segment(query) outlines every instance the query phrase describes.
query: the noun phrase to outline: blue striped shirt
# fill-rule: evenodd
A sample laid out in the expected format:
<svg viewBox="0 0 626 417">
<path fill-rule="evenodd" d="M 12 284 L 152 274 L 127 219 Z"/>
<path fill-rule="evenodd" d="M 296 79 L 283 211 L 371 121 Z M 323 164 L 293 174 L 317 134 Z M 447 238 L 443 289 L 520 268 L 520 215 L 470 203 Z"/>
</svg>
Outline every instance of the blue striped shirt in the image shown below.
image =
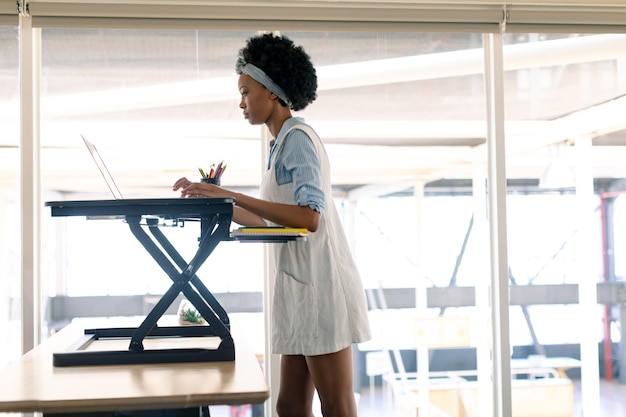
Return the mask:
<svg viewBox="0 0 626 417">
<path fill-rule="evenodd" d="M 293 183 L 294 197 L 295 203 L 300 206 L 307 206 L 316 211 L 323 213 L 325 202 L 325 198 L 322 186 L 322 173 L 315 146 L 311 139 L 303 130 L 293 129 L 285 138 L 285 134 L 294 124 L 304 124 L 304 118 L 293 117 L 285 121 L 270 152 L 268 163 L 268 170 L 274 162 L 276 175 L 276 182 L 280 185 Z M 286 141 L 281 151 L 275 158 L 275 153 L 285 139 Z"/>
</svg>

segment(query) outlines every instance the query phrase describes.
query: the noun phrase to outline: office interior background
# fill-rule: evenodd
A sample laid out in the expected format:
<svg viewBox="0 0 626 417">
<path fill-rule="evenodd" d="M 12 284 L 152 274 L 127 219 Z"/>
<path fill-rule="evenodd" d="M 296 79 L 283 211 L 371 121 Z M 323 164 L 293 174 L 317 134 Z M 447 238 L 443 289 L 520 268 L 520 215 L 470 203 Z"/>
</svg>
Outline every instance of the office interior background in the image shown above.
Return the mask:
<svg viewBox="0 0 626 417">
<path fill-rule="evenodd" d="M 624 305 L 626 191 L 626 1 L 607 1 L 600 5 L 572 1 L 550 2 L 399 2 L 189 2 L 137 0 L 122 3 L 79 0 L 73 2 L 1 0 L 0 7 L 0 310 L 1 364 L 14 359 L 76 317 L 141 315 L 149 301 L 169 287 L 169 280 L 130 236 L 124 222 L 50 217 L 44 201 L 113 198 L 80 139 L 82 134 L 97 146 L 125 197 L 177 197 L 170 187 L 178 177 L 198 178 L 198 169 L 223 161 L 228 165 L 222 186 L 256 194 L 269 138 L 262 127 L 249 125 L 242 117 L 233 64 L 247 37 L 264 30 L 284 33 L 307 50 L 318 70 L 319 98 L 300 114 L 324 139 L 332 164 L 334 192 L 369 296 L 374 340 L 355 348 L 355 378 L 358 390 L 368 391 L 367 354 L 400 350 L 408 368 L 451 371 L 472 369 L 492 400 L 482 403 L 480 415 L 506 415 L 512 400 L 510 357 L 571 356 L 582 361 L 569 375 L 580 382 L 581 414 L 599 415 L 599 379 L 626 382 L 626 350 L 622 343 L 626 315 Z M 228 311 L 242 316 L 257 350 L 264 351 L 262 294 L 266 285 L 263 245 L 223 242 L 209 260 L 203 278 L 212 292 L 221 296 Z M 467 319 L 470 340 L 460 346 L 416 346 L 417 318 Z M 192 249 L 196 229 L 190 225 L 165 230 L 180 245 Z M 435 352 L 449 358 L 438 364 Z"/>
</svg>

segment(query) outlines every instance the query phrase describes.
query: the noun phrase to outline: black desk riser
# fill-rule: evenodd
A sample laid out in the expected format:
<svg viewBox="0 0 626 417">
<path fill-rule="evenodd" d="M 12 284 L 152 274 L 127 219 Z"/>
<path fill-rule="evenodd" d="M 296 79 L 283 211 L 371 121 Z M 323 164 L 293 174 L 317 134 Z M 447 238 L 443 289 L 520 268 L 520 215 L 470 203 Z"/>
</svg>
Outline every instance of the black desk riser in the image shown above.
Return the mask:
<svg viewBox="0 0 626 417">
<path fill-rule="evenodd" d="M 230 237 L 230 227 L 232 219 L 234 200 L 230 198 L 163 198 L 157 199 L 90 200 L 46 202 L 53 217 L 68 216 L 84 216 L 88 218 L 119 218 L 125 221 L 134 235 L 172 281 L 172 285 L 154 306 L 137 328 L 108 328 L 86 329 L 85 336 L 65 352 L 54 353 L 53 366 L 66 366 L 215 361 L 233 361 L 235 357 L 235 347 L 230 331 L 230 322 L 226 312 L 197 275 L 198 270 L 221 241 L 234 239 Z M 160 229 L 165 222 L 176 224 L 186 221 L 195 221 L 200 223 L 199 245 L 193 258 L 188 263 L 177 251 Z M 157 322 L 181 292 L 192 304 L 209 325 L 158 327 Z M 147 337 L 175 337 L 191 337 L 216 336 L 222 339 L 217 349 L 189 348 L 163 349 L 144 349 L 143 340 Z M 88 351 L 83 349 L 93 341 L 107 338 L 130 338 L 129 350 L 117 351 Z M 282 241 L 293 240 L 285 237 Z"/>
</svg>

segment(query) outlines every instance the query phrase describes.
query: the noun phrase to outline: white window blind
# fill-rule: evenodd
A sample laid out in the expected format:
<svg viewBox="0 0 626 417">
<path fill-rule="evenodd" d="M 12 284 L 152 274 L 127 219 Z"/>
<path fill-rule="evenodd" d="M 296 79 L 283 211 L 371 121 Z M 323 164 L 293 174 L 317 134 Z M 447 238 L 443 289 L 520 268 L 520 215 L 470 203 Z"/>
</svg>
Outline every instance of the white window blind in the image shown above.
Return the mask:
<svg viewBox="0 0 626 417">
<path fill-rule="evenodd" d="M 27 5 L 35 27 L 127 27 L 192 28 L 224 30 L 282 30 L 379 31 L 417 31 L 497 32 L 504 15 L 501 5 L 484 5 L 393 3 L 389 2 L 311 1 L 233 2 L 136 0 L 123 2 L 114 0 L 104 1 L 80 1 L 30 0 Z"/>
<path fill-rule="evenodd" d="M 16 0 L 0 0 L 0 25 L 18 25 L 18 8 Z"/>
<path fill-rule="evenodd" d="M 506 28 L 507 32 L 528 33 L 538 32 L 545 33 L 626 33 L 626 3 L 622 2 L 621 6 L 612 5 L 604 6 L 596 6 L 591 1 L 587 5 L 575 4 L 568 6 L 510 6 L 507 10 L 507 19 Z"/>
<path fill-rule="evenodd" d="M 626 32 L 626 2 L 617 0 L 605 1 L 601 4 L 573 0 L 569 1 L 545 2 L 541 5 L 528 1 L 517 1 L 513 6 L 499 0 L 463 3 L 448 1 L 427 3 L 416 0 L 412 2 L 358 1 L 276 1 L 271 2 L 142 0 L 25 0 L 34 27 L 119 27 L 190 28 L 224 30 L 251 30 L 416 31 L 496 32 L 505 19 L 505 30 L 511 32 Z M 0 12 L 14 8 L 14 0 L 1 0 Z"/>
</svg>

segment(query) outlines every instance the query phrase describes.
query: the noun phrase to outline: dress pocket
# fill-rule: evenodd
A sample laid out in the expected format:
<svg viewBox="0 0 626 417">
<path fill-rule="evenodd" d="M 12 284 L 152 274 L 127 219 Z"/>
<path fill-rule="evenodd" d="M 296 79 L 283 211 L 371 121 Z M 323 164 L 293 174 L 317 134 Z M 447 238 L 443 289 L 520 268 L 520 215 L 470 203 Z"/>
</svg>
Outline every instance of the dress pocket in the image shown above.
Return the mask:
<svg viewBox="0 0 626 417">
<path fill-rule="evenodd" d="M 277 275 L 274 295 L 273 308 L 272 312 L 273 316 L 274 331 L 284 336 L 316 337 L 318 334 L 318 303 L 314 286 L 304 284 L 296 280 L 293 276 L 281 271 Z"/>
</svg>

